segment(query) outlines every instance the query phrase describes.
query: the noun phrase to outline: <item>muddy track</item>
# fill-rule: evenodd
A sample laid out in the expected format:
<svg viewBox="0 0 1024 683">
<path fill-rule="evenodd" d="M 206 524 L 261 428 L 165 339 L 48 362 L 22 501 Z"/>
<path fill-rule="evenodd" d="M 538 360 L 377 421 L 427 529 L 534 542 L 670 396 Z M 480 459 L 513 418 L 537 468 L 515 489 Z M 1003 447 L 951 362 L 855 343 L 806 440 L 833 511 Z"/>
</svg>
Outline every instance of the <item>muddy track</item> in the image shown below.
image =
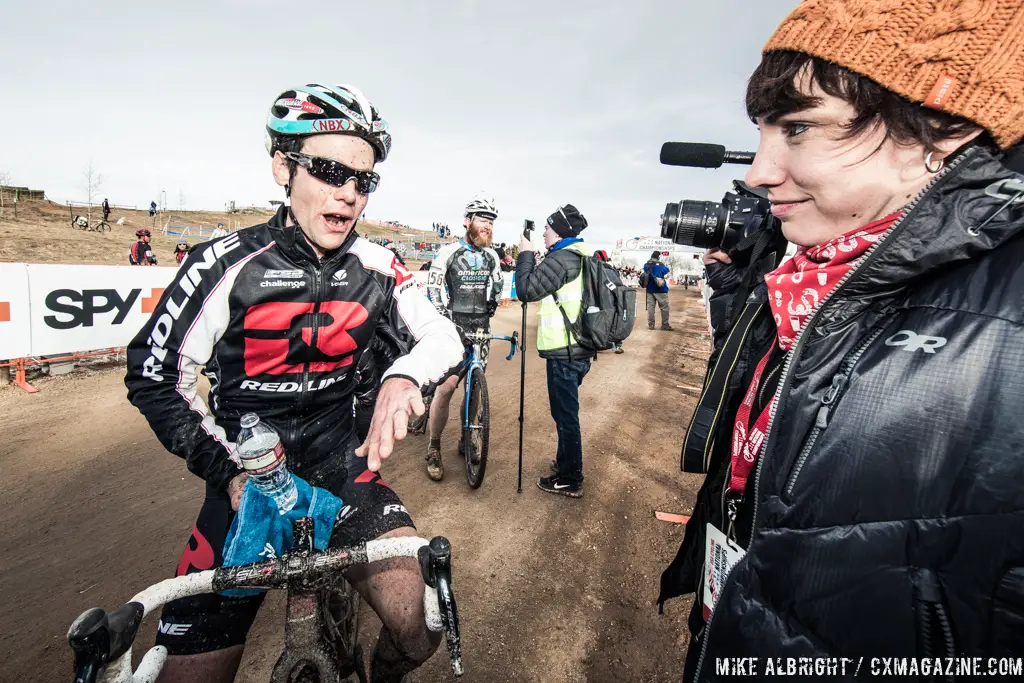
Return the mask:
<svg viewBox="0 0 1024 683">
<path fill-rule="evenodd" d="M 548 410 L 543 362 L 530 350 L 527 361 L 523 494 L 516 494 L 519 358 L 507 363 L 496 349 L 487 372 L 492 411 L 491 448 L 486 480 L 478 492 L 469 490 L 456 449 L 455 410 L 443 443 L 446 478 L 439 485 L 428 481 L 422 468 L 426 437 L 410 437 L 385 466 L 384 476 L 401 495 L 424 537 L 444 533 L 455 547 L 455 585 L 464 635 L 465 681 L 679 681 L 685 652 L 685 601 L 676 601 L 660 618 L 654 605 L 660 572 L 676 553 L 683 529 L 654 520 L 654 509 L 689 512 L 700 478 L 679 473 L 679 445 L 703 375 L 707 347 L 702 310 L 694 292 L 672 292 L 673 332 L 649 331 L 641 319 L 622 356 L 603 352 L 580 389 L 586 495 L 580 501 L 548 495 L 535 488 L 555 451 L 555 431 Z M 0 464 L 4 475 L 0 521 L 3 627 L 0 631 L 0 681 L 60 681 L 71 669 L 64 633 L 74 617 L 89 606 L 115 607 L 141 588 L 173 573 L 201 500 L 202 485 L 178 459 L 165 453 L 139 414 L 126 401 L 120 370 L 112 369 L 42 381 L 35 396 L 0 389 Z M 252 629 L 238 682 L 264 682 L 282 645 L 283 595 L 270 595 Z M 449 680 L 447 657 L 440 653 L 409 679 L 410 683 Z M 519 307 L 500 309 L 494 330 L 508 332 L 519 327 Z M 363 642 L 368 650 L 379 624 L 372 612 L 363 614 Z M 147 620 L 135 654 L 152 643 L 156 619 Z M 535 308 L 530 310 L 530 345 L 533 349 Z"/>
</svg>

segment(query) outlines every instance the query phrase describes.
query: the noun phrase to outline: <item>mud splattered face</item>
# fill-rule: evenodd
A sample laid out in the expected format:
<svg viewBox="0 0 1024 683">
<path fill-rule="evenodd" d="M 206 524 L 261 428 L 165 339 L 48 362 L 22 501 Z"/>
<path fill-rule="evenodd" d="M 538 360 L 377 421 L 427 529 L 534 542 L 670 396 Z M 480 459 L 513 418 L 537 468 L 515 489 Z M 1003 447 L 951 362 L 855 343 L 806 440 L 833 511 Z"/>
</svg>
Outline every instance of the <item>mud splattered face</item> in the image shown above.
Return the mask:
<svg viewBox="0 0 1024 683">
<path fill-rule="evenodd" d="M 292 211 L 307 240 L 318 254 L 338 248 L 355 226 L 368 201 L 368 195 L 358 192 L 354 178 L 339 188 L 312 177 L 304 167 L 298 167 L 294 175 L 290 177 L 287 159 L 279 151 L 273 158 L 273 172 L 278 185 L 290 185 L 290 200 Z M 307 137 L 302 148 L 302 154 L 334 160 L 352 169 L 372 171 L 375 159 L 372 147 L 366 141 L 350 135 L 327 134 Z"/>
</svg>

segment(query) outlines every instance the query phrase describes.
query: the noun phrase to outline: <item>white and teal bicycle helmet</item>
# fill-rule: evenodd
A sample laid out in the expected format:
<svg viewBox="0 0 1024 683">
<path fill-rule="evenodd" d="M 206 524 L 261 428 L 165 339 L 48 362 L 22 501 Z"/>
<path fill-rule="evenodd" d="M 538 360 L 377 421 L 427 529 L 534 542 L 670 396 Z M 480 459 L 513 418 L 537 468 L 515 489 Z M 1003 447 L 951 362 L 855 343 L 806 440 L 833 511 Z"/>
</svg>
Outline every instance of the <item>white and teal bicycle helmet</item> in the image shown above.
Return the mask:
<svg viewBox="0 0 1024 683">
<path fill-rule="evenodd" d="M 370 102 L 357 87 L 349 85 L 333 85 L 310 84 L 287 90 L 278 96 L 269 111 L 266 129 L 266 149 L 272 157 L 283 137 L 336 133 L 354 135 L 367 141 L 374 149 L 376 162 L 384 161 L 389 153 L 392 139 L 387 125 Z"/>
</svg>

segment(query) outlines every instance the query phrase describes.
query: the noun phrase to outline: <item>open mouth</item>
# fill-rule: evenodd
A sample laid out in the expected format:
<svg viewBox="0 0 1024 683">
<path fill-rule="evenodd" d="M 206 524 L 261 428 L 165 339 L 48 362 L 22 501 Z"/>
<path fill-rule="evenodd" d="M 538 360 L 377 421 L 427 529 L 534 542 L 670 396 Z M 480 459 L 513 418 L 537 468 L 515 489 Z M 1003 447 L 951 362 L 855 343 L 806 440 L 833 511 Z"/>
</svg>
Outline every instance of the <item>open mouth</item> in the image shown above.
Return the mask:
<svg viewBox="0 0 1024 683">
<path fill-rule="evenodd" d="M 326 213 L 321 215 L 322 218 L 327 225 L 329 230 L 336 231 L 346 230 L 352 217 L 343 214 L 333 213 Z"/>
</svg>

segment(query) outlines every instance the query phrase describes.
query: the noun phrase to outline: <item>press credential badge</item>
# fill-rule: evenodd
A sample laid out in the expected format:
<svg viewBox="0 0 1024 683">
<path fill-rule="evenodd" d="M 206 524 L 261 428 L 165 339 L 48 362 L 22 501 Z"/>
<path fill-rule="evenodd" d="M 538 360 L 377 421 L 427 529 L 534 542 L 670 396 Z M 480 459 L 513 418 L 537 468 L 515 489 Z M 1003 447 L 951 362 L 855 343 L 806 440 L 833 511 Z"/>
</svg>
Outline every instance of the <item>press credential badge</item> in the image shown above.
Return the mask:
<svg viewBox="0 0 1024 683">
<path fill-rule="evenodd" d="M 706 546 L 704 572 L 703 615 L 706 622 L 710 619 L 711 611 L 718 600 L 730 569 L 736 564 L 743 555 L 745 551 L 712 524 L 708 523 L 706 527 Z"/>
</svg>

